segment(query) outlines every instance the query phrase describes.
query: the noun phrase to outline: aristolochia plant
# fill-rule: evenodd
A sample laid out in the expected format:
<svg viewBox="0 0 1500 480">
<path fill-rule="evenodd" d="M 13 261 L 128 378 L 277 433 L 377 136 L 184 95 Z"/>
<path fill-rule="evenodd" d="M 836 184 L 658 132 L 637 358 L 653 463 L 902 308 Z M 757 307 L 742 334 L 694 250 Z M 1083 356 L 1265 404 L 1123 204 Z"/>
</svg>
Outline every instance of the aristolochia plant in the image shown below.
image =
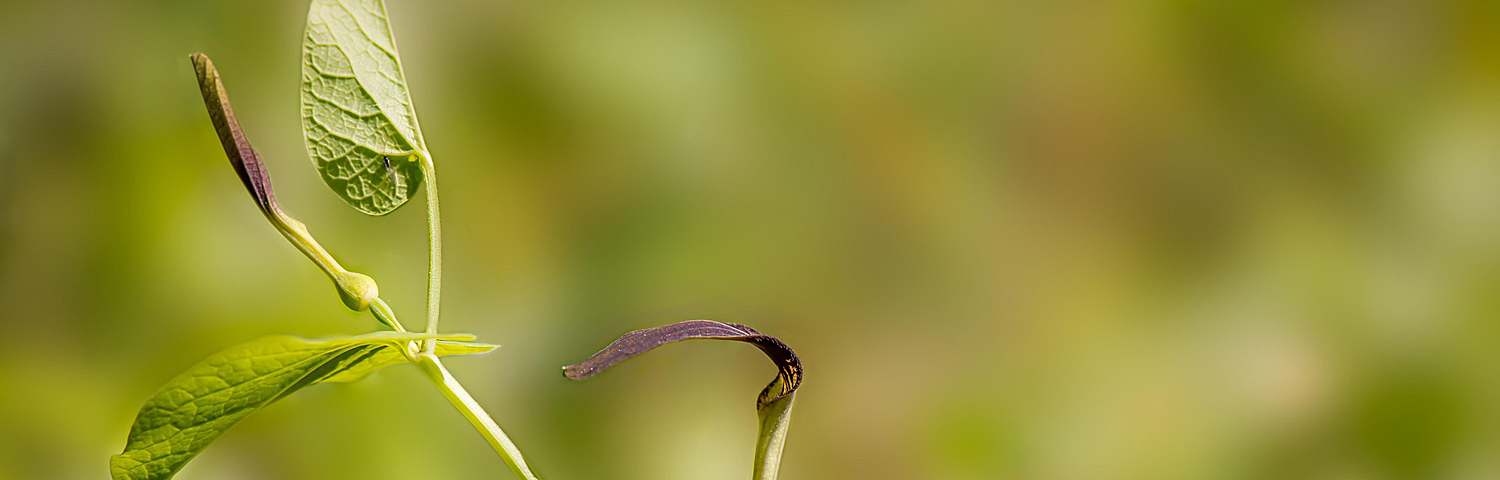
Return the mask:
<svg viewBox="0 0 1500 480">
<path fill-rule="evenodd" d="M 422 137 L 382 0 L 313 0 L 309 12 L 302 54 L 301 117 L 306 148 L 323 180 L 345 202 L 367 215 L 386 215 L 406 203 L 420 184 L 425 184 L 429 237 L 427 319 L 424 333 L 408 332 L 381 296 L 373 278 L 344 269 L 311 235 L 305 226 L 282 211 L 275 198 L 266 168 L 240 128 L 217 70 L 205 54 L 190 56 L 210 118 L 233 168 L 265 217 L 290 242 L 329 276 L 344 304 L 356 311 L 367 311 L 390 330 L 349 337 L 314 340 L 275 335 L 235 346 L 213 355 L 168 381 L 140 410 L 129 433 L 124 451 L 109 460 L 113 480 L 168 479 L 233 425 L 263 407 L 313 383 L 357 381 L 383 366 L 413 363 L 489 443 L 519 478 L 536 479 L 516 446 L 444 366 L 439 356 L 487 353 L 497 346 L 475 342 L 472 335 L 438 333 L 441 275 L 440 219 L 435 166 Z M 690 339 L 724 339 L 755 344 L 778 365 L 778 374 L 756 399 L 760 420 L 753 474 L 757 480 L 775 480 L 795 394 L 802 377 L 802 366 L 794 352 L 781 341 L 741 325 L 702 320 L 692 320 L 628 333 L 582 363 L 564 367 L 565 377 L 578 381 L 663 344 Z"/>
</svg>

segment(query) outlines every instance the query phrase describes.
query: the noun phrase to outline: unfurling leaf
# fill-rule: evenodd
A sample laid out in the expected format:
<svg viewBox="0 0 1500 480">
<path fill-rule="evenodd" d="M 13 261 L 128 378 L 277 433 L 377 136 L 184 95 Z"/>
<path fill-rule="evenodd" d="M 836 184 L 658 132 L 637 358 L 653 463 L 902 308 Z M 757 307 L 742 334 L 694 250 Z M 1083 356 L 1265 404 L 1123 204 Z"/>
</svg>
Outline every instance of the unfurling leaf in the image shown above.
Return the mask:
<svg viewBox="0 0 1500 480">
<path fill-rule="evenodd" d="M 382 0 L 312 0 L 303 45 L 301 100 L 305 146 L 326 184 L 341 198 L 358 210 L 371 215 L 385 215 L 403 205 L 416 190 L 423 177 L 418 162 L 428 157 Z"/>
<path fill-rule="evenodd" d="M 792 393 L 800 385 L 802 370 L 800 360 L 788 346 L 777 338 L 763 334 L 747 326 L 707 320 L 689 320 L 658 327 L 633 331 L 625 334 L 585 361 L 564 367 L 564 375 L 573 380 L 583 380 L 623 361 L 665 344 L 690 339 L 714 339 L 740 341 L 756 345 L 774 361 L 778 368 L 778 375 L 757 397 L 757 408 L 763 408 L 769 403 Z"/>
<path fill-rule="evenodd" d="M 379 332 L 360 336 L 321 340 L 311 340 L 288 336 L 271 336 L 233 347 L 213 355 L 175 377 L 160 389 L 138 413 L 122 453 L 111 457 L 110 468 L 113 480 L 154 480 L 170 478 L 190 460 L 236 423 L 263 407 L 304 387 L 318 382 L 347 382 L 357 380 L 380 368 L 406 361 L 401 351 L 409 342 L 433 338 L 443 340 L 438 343 L 437 355 L 454 355 L 482 353 L 495 349 L 493 345 L 450 341 L 473 339 L 470 335 Z"/>
<path fill-rule="evenodd" d="M 218 72 L 209 58 L 201 53 L 194 53 L 190 57 L 195 69 L 203 98 L 211 120 L 232 165 L 242 182 L 265 214 L 272 217 L 278 209 L 272 190 L 270 178 L 259 156 L 243 133 L 230 103 Z"/>
<path fill-rule="evenodd" d="M 747 326 L 706 320 L 689 320 L 659 327 L 633 331 L 625 334 L 583 362 L 563 367 L 565 377 L 574 380 L 583 380 L 628 359 L 668 343 L 693 339 L 713 339 L 738 341 L 754 344 L 775 362 L 779 373 L 760 393 L 756 402 L 760 423 L 753 478 L 767 480 L 776 478 L 790 417 L 791 406 L 803 374 L 801 362 L 794 352 L 783 342 L 775 337 L 763 334 Z"/>
</svg>

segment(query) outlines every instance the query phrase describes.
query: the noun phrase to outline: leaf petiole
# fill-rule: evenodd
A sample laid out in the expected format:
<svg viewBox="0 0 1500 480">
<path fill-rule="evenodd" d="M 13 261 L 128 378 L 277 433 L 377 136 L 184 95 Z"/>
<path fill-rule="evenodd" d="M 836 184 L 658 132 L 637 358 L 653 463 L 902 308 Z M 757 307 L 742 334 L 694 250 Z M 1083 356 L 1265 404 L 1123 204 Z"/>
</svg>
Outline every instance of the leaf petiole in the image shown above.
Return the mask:
<svg viewBox="0 0 1500 480">
<path fill-rule="evenodd" d="M 440 316 L 442 265 L 441 216 L 435 167 L 429 154 L 423 152 L 417 158 L 423 175 L 427 199 L 426 203 L 429 234 L 427 319 L 426 332 L 436 333 Z M 422 352 L 431 354 L 436 342 L 425 342 Z"/>
</svg>

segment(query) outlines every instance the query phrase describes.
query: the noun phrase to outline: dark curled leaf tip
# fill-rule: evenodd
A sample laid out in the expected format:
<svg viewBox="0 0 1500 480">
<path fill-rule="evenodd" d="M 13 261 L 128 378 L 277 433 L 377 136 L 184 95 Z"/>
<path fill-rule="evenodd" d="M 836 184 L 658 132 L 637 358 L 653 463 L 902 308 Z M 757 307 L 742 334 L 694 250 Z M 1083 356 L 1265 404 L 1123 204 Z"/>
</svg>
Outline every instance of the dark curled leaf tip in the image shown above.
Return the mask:
<svg viewBox="0 0 1500 480">
<path fill-rule="evenodd" d="M 747 326 L 706 320 L 689 320 L 658 327 L 633 331 L 623 335 L 600 351 L 582 362 L 564 367 L 564 375 L 571 380 L 583 380 L 628 359 L 646 352 L 664 344 L 693 339 L 713 339 L 739 341 L 754 344 L 776 363 L 779 373 L 758 396 L 757 405 L 759 409 L 794 392 L 802 379 L 802 365 L 794 351 L 783 342 L 775 337 L 763 334 Z"/>
<path fill-rule="evenodd" d="M 200 88 L 208 113 L 228 158 L 239 177 L 262 211 L 269 214 L 277 208 L 268 172 L 240 127 L 218 73 L 210 59 L 202 53 L 194 53 L 190 57 L 195 69 Z"/>
</svg>

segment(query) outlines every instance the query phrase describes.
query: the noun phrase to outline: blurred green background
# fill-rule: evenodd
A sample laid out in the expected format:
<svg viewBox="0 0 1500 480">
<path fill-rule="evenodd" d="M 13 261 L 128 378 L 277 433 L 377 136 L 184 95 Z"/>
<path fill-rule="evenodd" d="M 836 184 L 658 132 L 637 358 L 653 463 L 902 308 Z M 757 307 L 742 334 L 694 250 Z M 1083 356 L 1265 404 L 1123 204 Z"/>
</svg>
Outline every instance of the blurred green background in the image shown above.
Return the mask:
<svg viewBox="0 0 1500 480">
<path fill-rule="evenodd" d="M 1307 479 L 1500 478 L 1500 57 L 1500 3 L 1489 1 L 1190 1 L 1050 2 L 937 0 L 391 1 L 390 10 L 415 101 L 442 180 L 446 247 L 444 327 L 505 345 L 497 353 L 448 362 L 548 479 L 711 479 L 747 477 L 755 429 L 753 396 L 775 371 L 756 349 L 740 344 L 696 341 L 664 348 L 583 384 L 563 380 L 559 366 L 581 360 L 625 331 L 696 317 L 744 323 L 787 340 L 807 364 L 781 473 L 792 479 Z M 305 2 L 106 1 L 7 1 L 0 5 L 0 412 L 0 479 L 104 479 L 138 408 L 166 379 L 212 352 L 267 334 L 336 335 L 375 330 L 371 317 L 345 311 L 327 280 L 263 220 L 230 169 L 205 114 L 186 55 L 201 50 L 216 60 L 244 127 L 270 167 L 281 203 L 350 268 L 373 275 L 407 324 L 420 323 L 424 303 L 425 225 L 420 204 L 379 219 L 352 211 L 322 185 L 301 146 L 297 87 Z M 249 418 L 186 468 L 180 479 L 508 478 L 500 460 L 412 367 L 395 366 L 359 384 L 312 387 Z"/>
</svg>

